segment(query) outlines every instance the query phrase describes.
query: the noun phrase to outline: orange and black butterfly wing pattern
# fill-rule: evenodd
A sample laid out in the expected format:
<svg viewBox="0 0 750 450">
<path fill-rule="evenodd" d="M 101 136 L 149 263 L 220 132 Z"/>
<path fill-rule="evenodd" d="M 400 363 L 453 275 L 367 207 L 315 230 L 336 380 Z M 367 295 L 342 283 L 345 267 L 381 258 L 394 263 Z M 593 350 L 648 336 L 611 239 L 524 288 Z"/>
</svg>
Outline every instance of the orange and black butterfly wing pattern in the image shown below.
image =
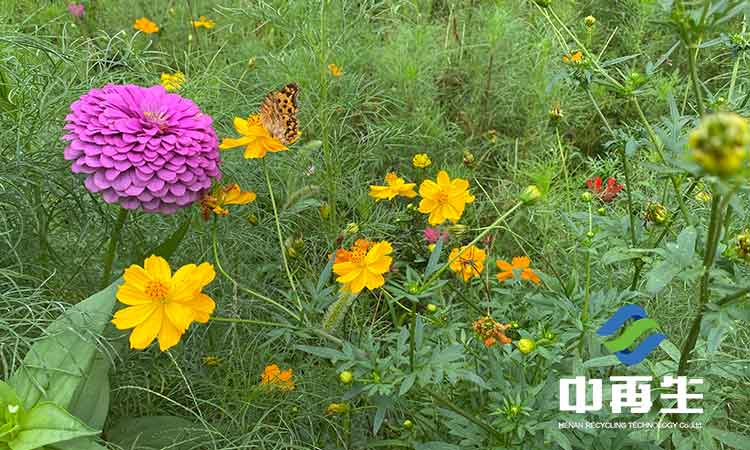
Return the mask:
<svg viewBox="0 0 750 450">
<path fill-rule="evenodd" d="M 299 137 L 299 131 L 298 120 L 296 116 L 298 111 L 297 98 L 299 91 L 299 87 L 294 83 L 289 83 L 278 91 L 272 92 L 267 95 L 260 108 L 261 118 L 263 124 L 273 137 L 277 139 L 285 145 L 293 143 Z"/>
</svg>

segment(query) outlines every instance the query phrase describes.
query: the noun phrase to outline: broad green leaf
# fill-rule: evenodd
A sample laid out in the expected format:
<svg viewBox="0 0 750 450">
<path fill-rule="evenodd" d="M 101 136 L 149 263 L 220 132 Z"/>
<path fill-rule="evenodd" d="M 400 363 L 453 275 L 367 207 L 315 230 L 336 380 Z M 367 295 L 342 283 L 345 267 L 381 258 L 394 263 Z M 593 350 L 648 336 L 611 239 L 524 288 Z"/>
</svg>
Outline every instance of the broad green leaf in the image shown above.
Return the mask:
<svg viewBox="0 0 750 450">
<path fill-rule="evenodd" d="M 653 268 L 647 273 L 645 277 L 647 281 L 646 285 L 646 289 L 649 294 L 654 295 L 656 294 L 669 284 L 681 270 L 680 266 L 673 265 L 671 262 L 663 261 L 653 266 Z"/>
<path fill-rule="evenodd" d="M 583 363 L 583 367 L 587 369 L 601 367 L 608 367 L 617 365 L 621 364 L 615 355 L 607 355 L 590 359 Z"/>
<path fill-rule="evenodd" d="M 664 339 L 659 345 L 660 348 L 667 353 L 670 358 L 675 362 L 677 362 L 680 360 L 681 352 L 677 346 L 667 339 Z"/>
<path fill-rule="evenodd" d="M 427 266 L 425 270 L 425 278 L 429 277 L 433 273 L 438 269 L 438 262 L 439 262 L 443 246 L 442 232 L 439 232 L 439 238 L 436 243 L 430 255 Z"/>
<path fill-rule="evenodd" d="M 320 293 L 328 282 L 331 277 L 332 269 L 335 260 L 335 256 L 332 256 L 329 260 L 324 269 L 321 273 L 318 279 L 316 286 L 316 293 Z"/>
<path fill-rule="evenodd" d="M 101 445 L 94 441 L 94 438 L 90 437 L 80 438 L 56 443 L 52 445 L 48 446 L 48 448 L 58 450 L 108 450 L 107 448 Z"/>
<path fill-rule="evenodd" d="M 97 352 L 96 341 L 111 319 L 115 303 L 115 293 L 121 280 L 117 280 L 108 287 L 77 304 L 72 306 L 48 326 L 43 337 L 32 346 L 21 364 L 7 382 L 14 387 L 27 410 L 40 401 L 52 401 L 63 408 L 68 409 L 86 380 Z"/>
<path fill-rule="evenodd" d="M 21 430 L 15 438 L 7 444 L 11 450 L 32 450 L 52 444 L 82 437 L 95 435 L 100 432 L 92 429 L 57 405 L 50 402 L 42 402 L 22 415 L 19 423 Z"/>
<path fill-rule="evenodd" d="M 109 373 L 110 362 L 105 356 L 100 353 L 95 356 L 89 372 L 85 376 L 85 380 L 78 393 L 72 402 L 68 410 L 72 414 L 85 422 L 89 426 L 96 429 L 102 429 L 106 420 L 109 409 L 110 399 L 110 392 Z"/>
<path fill-rule="evenodd" d="M 406 394 L 412 387 L 416 379 L 416 375 L 415 373 L 411 373 L 406 377 L 404 379 L 401 383 L 399 391 L 399 396 L 402 396 Z"/>
<path fill-rule="evenodd" d="M 297 345 L 296 348 L 307 353 L 327 359 L 334 361 L 346 359 L 346 356 L 341 352 L 337 350 L 325 347 L 312 346 L 302 345 Z"/>
<path fill-rule="evenodd" d="M 462 448 L 456 445 L 443 442 L 433 441 L 422 443 L 417 443 L 413 446 L 415 450 L 459 450 Z"/>
<path fill-rule="evenodd" d="M 159 450 L 167 448 L 174 450 L 181 448 L 177 443 L 190 441 L 202 437 L 196 434 L 196 426 L 189 420 L 173 416 L 147 416 L 136 418 L 128 418 L 120 420 L 117 424 L 107 431 L 107 440 L 125 449 L 131 449 L 137 442 L 137 448 Z M 195 448 L 195 444 L 189 444 L 189 448 Z"/>
<path fill-rule="evenodd" d="M 712 435 L 717 440 L 736 450 L 750 450 L 750 436 L 744 435 L 721 429 L 711 427 L 707 427 L 706 431 Z"/>
<path fill-rule="evenodd" d="M 1 380 L 0 381 L 0 411 L 4 412 L 5 408 L 9 405 L 18 405 L 19 401 L 15 390 L 13 387 Z"/>
<path fill-rule="evenodd" d="M 177 249 L 187 233 L 191 225 L 193 214 L 188 214 L 179 227 L 164 241 L 162 243 L 146 252 L 141 259 L 144 259 L 152 255 L 156 255 L 168 259 Z"/>
</svg>

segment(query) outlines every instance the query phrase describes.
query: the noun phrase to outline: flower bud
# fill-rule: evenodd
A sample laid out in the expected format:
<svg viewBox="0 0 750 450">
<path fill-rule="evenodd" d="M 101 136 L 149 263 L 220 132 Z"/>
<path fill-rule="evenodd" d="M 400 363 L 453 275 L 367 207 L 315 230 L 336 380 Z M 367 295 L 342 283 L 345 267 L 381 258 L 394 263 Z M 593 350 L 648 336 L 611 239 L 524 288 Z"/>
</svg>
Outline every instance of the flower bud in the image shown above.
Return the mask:
<svg viewBox="0 0 750 450">
<path fill-rule="evenodd" d="M 691 132 L 688 138 L 688 146 L 691 152 L 691 157 L 707 173 L 721 177 L 730 177 L 739 173 L 747 165 L 748 151 L 747 147 L 750 142 L 750 130 L 745 119 L 734 113 L 721 112 L 708 115 L 703 119 L 698 127 Z"/>
<path fill-rule="evenodd" d="M 521 353 L 527 354 L 531 352 L 536 348 L 536 344 L 534 340 L 526 338 L 524 338 L 519 340 L 517 344 L 518 348 Z"/>
<path fill-rule="evenodd" d="M 448 233 L 457 237 L 461 237 L 467 233 L 468 229 L 466 225 L 458 224 L 455 224 L 448 226 Z"/>
<path fill-rule="evenodd" d="M 325 203 L 319 207 L 319 212 L 321 216 L 322 219 L 328 219 L 330 215 L 331 209 L 328 203 Z"/>
<path fill-rule="evenodd" d="M 585 192 L 581 194 L 581 200 L 585 202 L 589 202 L 592 201 L 593 197 L 593 195 L 589 192 Z"/>
<path fill-rule="evenodd" d="M 256 215 L 252 214 L 248 214 L 246 217 L 247 222 L 252 225 L 257 225 L 258 223 L 258 219 Z"/>
<path fill-rule="evenodd" d="M 606 215 L 606 209 L 603 207 L 601 207 L 597 209 L 597 211 L 598 215 L 602 216 Z"/>
<path fill-rule="evenodd" d="M 746 261 L 750 262 L 750 230 L 746 230 L 737 236 L 735 249 L 737 256 L 745 260 Z"/>
<path fill-rule="evenodd" d="M 594 16 L 590 15 L 584 18 L 584 23 L 587 28 L 591 28 L 595 25 L 596 21 L 596 19 Z"/>
<path fill-rule="evenodd" d="M 403 428 L 407 430 L 411 430 L 412 429 L 414 425 L 412 421 L 408 419 L 405 419 L 403 423 Z"/>
<path fill-rule="evenodd" d="M 466 148 L 463 152 L 463 161 L 464 165 L 468 166 L 472 166 L 474 164 L 475 160 L 475 156 L 467 149 Z"/>
<path fill-rule="evenodd" d="M 339 378 L 340 382 L 344 384 L 348 384 L 352 383 L 353 379 L 353 374 L 352 372 L 347 370 L 348 371 L 343 371 L 339 374 Z"/>
<path fill-rule="evenodd" d="M 695 194 L 695 200 L 701 203 L 708 203 L 711 201 L 712 197 L 711 193 L 706 191 L 701 191 Z"/>
<path fill-rule="evenodd" d="M 426 308 L 427 312 L 431 313 L 435 313 L 437 311 L 438 307 L 434 304 L 431 303 L 426 306 Z"/>
<path fill-rule="evenodd" d="M 561 120 L 564 116 L 563 112 L 560 106 L 556 105 L 549 109 L 548 114 L 549 118 L 554 122 L 557 122 Z"/>
<path fill-rule="evenodd" d="M 346 225 L 345 232 L 348 234 L 354 234 L 358 233 L 360 229 L 358 224 L 353 222 Z"/>
<path fill-rule="evenodd" d="M 659 203 L 649 203 L 646 208 L 644 212 L 644 221 L 652 223 L 659 225 L 664 224 L 668 220 L 669 216 L 669 212 L 666 207 Z"/>
<path fill-rule="evenodd" d="M 519 198 L 524 204 L 530 204 L 535 202 L 542 197 L 542 193 L 538 186 L 534 185 L 528 185 L 525 189 L 521 194 Z"/>
</svg>

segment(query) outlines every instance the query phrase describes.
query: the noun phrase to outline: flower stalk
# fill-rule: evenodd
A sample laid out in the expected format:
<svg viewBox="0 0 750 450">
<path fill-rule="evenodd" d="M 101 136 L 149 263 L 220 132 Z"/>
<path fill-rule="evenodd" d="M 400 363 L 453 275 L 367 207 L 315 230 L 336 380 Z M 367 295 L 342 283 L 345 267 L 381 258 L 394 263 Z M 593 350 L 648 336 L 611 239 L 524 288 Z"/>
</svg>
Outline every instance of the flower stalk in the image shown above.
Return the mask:
<svg viewBox="0 0 750 450">
<path fill-rule="evenodd" d="M 127 218 L 129 210 L 124 208 L 120 208 L 108 246 L 107 250 L 105 254 L 103 271 L 100 286 L 100 290 L 106 288 L 110 283 L 113 264 L 121 234 L 122 229 Z"/>
</svg>

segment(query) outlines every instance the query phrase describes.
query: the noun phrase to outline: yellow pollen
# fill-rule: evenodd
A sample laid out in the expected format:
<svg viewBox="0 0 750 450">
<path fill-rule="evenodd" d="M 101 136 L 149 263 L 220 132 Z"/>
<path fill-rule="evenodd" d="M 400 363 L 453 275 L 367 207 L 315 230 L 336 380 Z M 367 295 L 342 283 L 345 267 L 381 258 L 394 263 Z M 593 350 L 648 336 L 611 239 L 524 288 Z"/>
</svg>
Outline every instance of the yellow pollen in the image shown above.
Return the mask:
<svg viewBox="0 0 750 450">
<path fill-rule="evenodd" d="M 162 282 L 158 281 L 150 281 L 146 286 L 145 293 L 150 297 L 152 301 L 159 301 L 164 303 L 169 291 L 167 286 L 165 286 Z"/>
</svg>

